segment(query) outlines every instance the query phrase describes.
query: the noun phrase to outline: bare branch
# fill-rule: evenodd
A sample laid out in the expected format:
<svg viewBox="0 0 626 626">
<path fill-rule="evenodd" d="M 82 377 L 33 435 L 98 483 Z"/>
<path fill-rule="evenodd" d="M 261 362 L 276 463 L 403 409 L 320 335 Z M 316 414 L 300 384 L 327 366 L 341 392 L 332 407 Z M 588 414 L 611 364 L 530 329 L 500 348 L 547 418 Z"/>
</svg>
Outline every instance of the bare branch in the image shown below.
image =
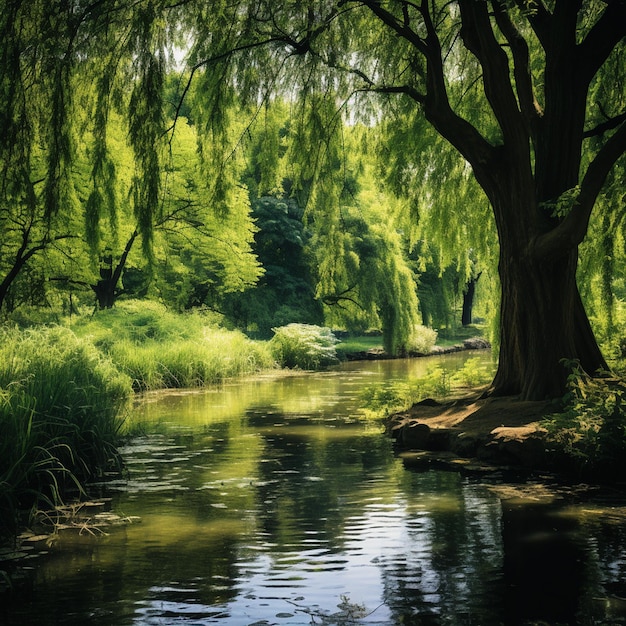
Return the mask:
<svg viewBox="0 0 626 626">
<path fill-rule="evenodd" d="M 592 128 L 588 130 L 583 133 L 583 137 L 586 138 L 594 137 L 603 135 L 605 133 L 618 127 L 622 122 L 626 121 L 626 112 L 611 118 L 607 118 L 605 122 L 603 122 Z"/>
</svg>

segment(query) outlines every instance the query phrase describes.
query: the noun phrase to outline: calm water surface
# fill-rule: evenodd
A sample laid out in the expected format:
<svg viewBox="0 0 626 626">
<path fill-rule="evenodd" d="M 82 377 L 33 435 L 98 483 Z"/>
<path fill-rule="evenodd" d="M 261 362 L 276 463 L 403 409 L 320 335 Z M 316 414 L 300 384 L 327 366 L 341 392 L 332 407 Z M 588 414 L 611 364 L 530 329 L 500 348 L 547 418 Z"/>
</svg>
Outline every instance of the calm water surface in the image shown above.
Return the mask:
<svg viewBox="0 0 626 626">
<path fill-rule="evenodd" d="M 67 533 L 36 563 L 32 589 L 8 598 L 0 612 L 5 624 L 184 625 L 415 624 L 423 625 L 560 624 L 626 624 L 626 516 L 620 499 L 548 497 L 540 484 L 511 485 L 503 481 L 436 470 L 417 472 L 406 469 L 379 425 L 363 419 L 359 410 L 361 392 L 365 385 L 420 376 L 436 364 L 457 368 L 469 353 L 449 358 L 346 364 L 336 371 L 233 383 L 212 390 L 146 395 L 132 419 L 144 425 L 145 434 L 132 440 L 124 449 L 128 478 L 112 485 L 112 510 L 121 515 L 141 517 L 141 522 L 109 529 L 107 536 Z"/>
</svg>

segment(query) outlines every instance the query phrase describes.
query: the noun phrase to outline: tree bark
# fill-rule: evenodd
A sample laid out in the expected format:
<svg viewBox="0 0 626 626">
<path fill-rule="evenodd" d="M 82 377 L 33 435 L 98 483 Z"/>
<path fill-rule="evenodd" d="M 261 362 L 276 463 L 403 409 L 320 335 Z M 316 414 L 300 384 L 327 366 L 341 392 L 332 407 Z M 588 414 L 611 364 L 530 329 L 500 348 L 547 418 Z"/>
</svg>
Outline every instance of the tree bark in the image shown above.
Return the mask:
<svg viewBox="0 0 626 626">
<path fill-rule="evenodd" d="M 568 373 L 568 362 L 578 361 L 585 371 L 591 374 L 608 369 L 596 341 L 581 300 L 576 281 L 577 251 L 573 250 L 562 256 L 553 259 L 519 258 L 507 254 L 506 242 L 501 242 L 503 251 L 500 258 L 501 299 L 500 350 L 499 366 L 493 384 L 493 393 L 497 395 L 518 395 L 523 399 L 540 399 L 557 397 L 563 394 Z"/>
<path fill-rule="evenodd" d="M 123 292 L 117 288 L 129 254 L 134 242 L 138 235 L 138 231 L 136 229 L 131 235 L 119 260 L 113 269 L 111 255 L 104 260 L 108 266 L 100 269 L 100 278 L 95 285 L 90 285 L 95 294 L 99 310 L 109 309 L 113 307 L 118 296 Z"/>
<path fill-rule="evenodd" d="M 479 279 L 480 275 L 479 273 L 478 276 L 471 278 L 468 282 L 464 291 L 463 296 L 462 317 L 461 321 L 463 326 L 469 326 L 472 322 L 472 316 L 476 285 Z"/>
</svg>

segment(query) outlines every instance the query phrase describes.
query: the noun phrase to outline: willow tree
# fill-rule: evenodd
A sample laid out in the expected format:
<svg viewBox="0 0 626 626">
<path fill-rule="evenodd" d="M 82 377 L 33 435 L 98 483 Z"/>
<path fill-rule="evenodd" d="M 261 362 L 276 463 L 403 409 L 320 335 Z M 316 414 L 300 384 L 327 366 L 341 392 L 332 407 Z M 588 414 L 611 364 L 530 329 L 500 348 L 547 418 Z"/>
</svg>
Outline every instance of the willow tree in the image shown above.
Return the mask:
<svg viewBox="0 0 626 626">
<path fill-rule="evenodd" d="M 73 156 L 73 142 L 67 113 L 73 106 L 70 98 L 73 61 L 68 49 L 75 34 L 72 23 L 67 20 L 67 11 L 54 11 L 44 2 L 30 2 L 26 16 L 21 2 L 7 2 L 0 15 L 0 221 L 0 308 L 6 303 L 10 290 L 26 267 L 46 250 L 73 235 L 70 225 L 77 204 L 70 169 Z M 62 220 L 59 213 L 62 205 L 64 209 Z"/>
<path fill-rule="evenodd" d="M 382 114 L 392 114 L 397 106 L 412 107 L 468 162 L 491 207 L 499 242 L 499 271 L 501 286 L 501 328 L 499 365 L 492 392 L 530 399 L 561 395 L 567 375 L 562 359 L 576 359 L 589 374 L 607 368 L 582 303 L 576 280 L 579 248 L 608 174 L 626 149 L 626 120 L 624 96 L 624 37 L 626 33 L 626 3 L 622 0 L 386 0 L 323 0 L 279 3 L 263 0 L 238 3 L 231 16 L 233 20 L 245 19 L 245 26 L 230 29 L 238 37 L 228 58 L 222 51 L 193 59 L 196 68 L 220 66 L 223 77 L 227 68 L 240 71 L 238 85 L 244 93 L 264 69 L 270 72 L 272 85 L 288 85 L 295 97 L 315 108 L 310 124 L 325 125 L 316 119 L 324 110 L 316 102 L 321 98 L 352 97 L 360 112 L 366 109 L 372 123 Z M 305 167 L 310 167 L 321 151 L 306 150 Z M 280 79 L 279 70 L 292 69 L 289 81 Z M 405 156 L 408 168 L 415 159 L 409 151 Z M 201 29 L 196 34 L 208 41 Z"/>
<path fill-rule="evenodd" d="M 48 272 L 60 284 L 79 285 L 91 281 L 101 262 L 100 277 L 90 284 L 101 307 L 111 306 L 120 290 L 119 284 L 124 266 L 141 241 L 142 262 L 162 261 L 167 243 L 180 250 L 192 238 L 198 265 L 218 267 L 215 280 L 224 291 L 243 289 L 258 276 L 258 266 L 250 250 L 253 229 L 249 215 L 250 203 L 233 166 L 219 174 L 207 167 L 201 176 L 193 137 L 185 123 L 172 124 L 166 81 L 184 3 L 171 3 L 166 0 L 7 0 L 0 15 L 0 268 L 0 309 L 22 276 L 49 251 L 77 262 L 60 277 Z M 233 151 L 223 140 L 229 128 L 222 120 L 219 149 Z M 178 154 L 186 142 L 194 158 Z M 210 148 L 204 148 L 204 163 L 209 163 Z M 228 213 L 228 224 L 216 217 Z"/>
</svg>

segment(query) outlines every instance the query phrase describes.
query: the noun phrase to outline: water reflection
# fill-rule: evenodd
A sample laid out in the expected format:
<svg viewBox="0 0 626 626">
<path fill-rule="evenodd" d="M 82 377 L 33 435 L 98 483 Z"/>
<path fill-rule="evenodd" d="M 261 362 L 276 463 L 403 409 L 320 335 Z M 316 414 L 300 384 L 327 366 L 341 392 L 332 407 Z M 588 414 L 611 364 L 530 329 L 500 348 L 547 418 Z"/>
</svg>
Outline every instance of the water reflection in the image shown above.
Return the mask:
<svg viewBox="0 0 626 626">
<path fill-rule="evenodd" d="M 172 624 L 397 624 L 470 625 L 554 623 L 626 624 L 623 600 L 626 585 L 625 522 L 616 503 L 594 509 L 588 501 L 579 506 L 565 501 L 540 502 L 500 497 L 482 480 L 442 471 L 410 472 L 393 455 L 392 445 L 377 426 L 359 419 L 358 392 L 367 381 L 406 376 L 415 362 L 390 362 L 353 365 L 345 371 L 229 385 L 209 392 L 154 394 L 138 408 L 136 419 L 145 423 L 146 434 L 131 441 L 124 450 L 129 478 L 115 485 L 112 506 L 119 514 L 142 517 L 142 523 L 112 530 L 108 537 L 64 535 L 48 557 L 38 564 L 32 590 L 15 595 L 0 608 L 0 623 L 129 625 Z"/>
</svg>

